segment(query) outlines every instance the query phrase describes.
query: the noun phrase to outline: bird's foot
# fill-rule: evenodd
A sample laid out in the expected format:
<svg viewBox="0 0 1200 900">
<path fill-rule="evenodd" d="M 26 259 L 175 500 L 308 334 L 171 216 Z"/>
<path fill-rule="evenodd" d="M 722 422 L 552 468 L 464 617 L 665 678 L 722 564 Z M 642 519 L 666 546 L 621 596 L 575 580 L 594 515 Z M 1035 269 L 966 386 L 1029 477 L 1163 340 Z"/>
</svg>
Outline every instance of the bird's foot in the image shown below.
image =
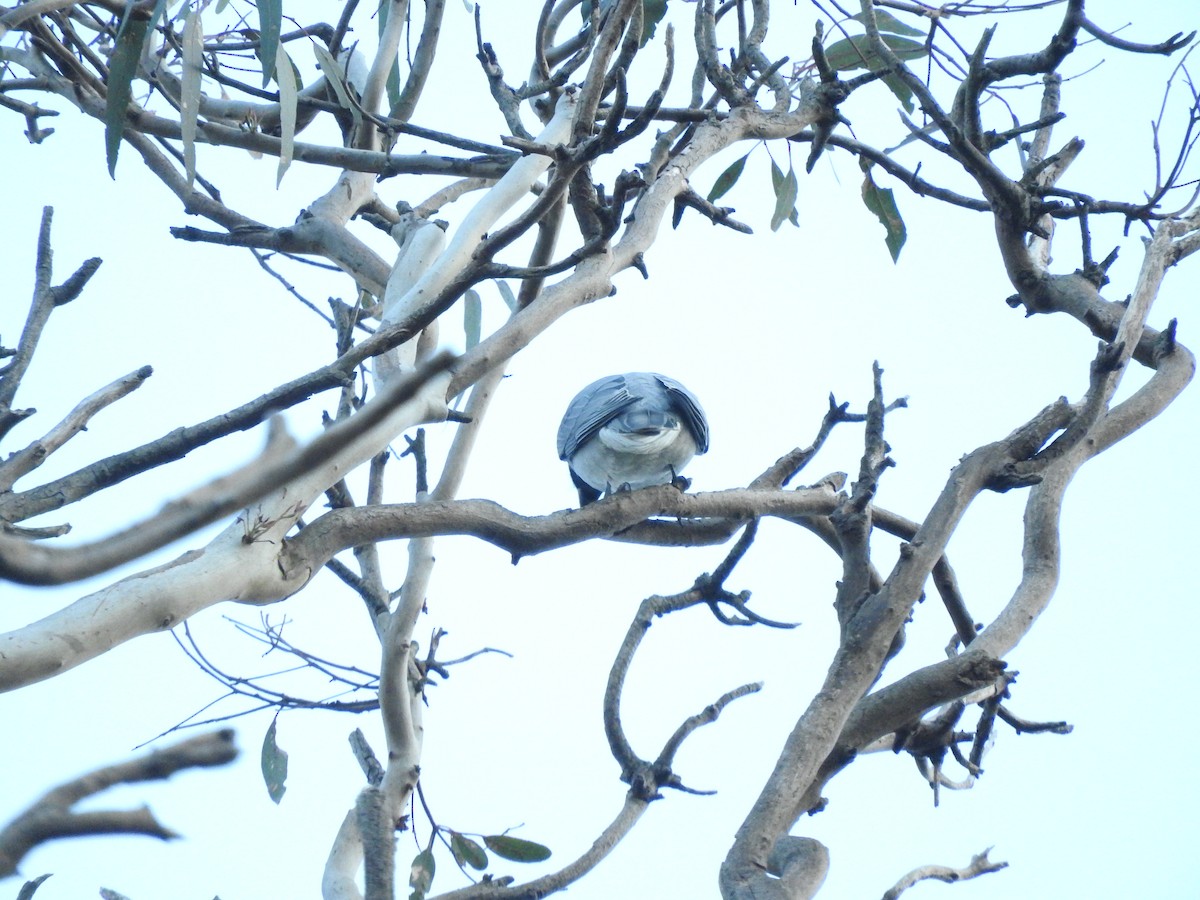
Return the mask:
<svg viewBox="0 0 1200 900">
<path fill-rule="evenodd" d="M 691 487 L 691 479 L 676 474 L 671 481 L 670 484 L 682 492 L 686 492 Z"/>
</svg>

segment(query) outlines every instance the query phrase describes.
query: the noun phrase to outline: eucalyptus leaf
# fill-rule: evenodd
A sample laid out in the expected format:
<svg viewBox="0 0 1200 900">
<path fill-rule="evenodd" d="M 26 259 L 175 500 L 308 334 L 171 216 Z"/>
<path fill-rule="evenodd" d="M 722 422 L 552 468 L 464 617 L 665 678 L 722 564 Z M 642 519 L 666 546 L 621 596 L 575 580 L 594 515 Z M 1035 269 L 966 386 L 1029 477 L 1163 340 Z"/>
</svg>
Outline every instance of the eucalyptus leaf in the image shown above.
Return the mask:
<svg viewBox="0 0 1200 900">
<path fill-rule="evenodd" d="M 772 231 L 777 231 L 784 221 L 790 221 L 798 226 L 798 217 L 796 213 L 795 206 L 798 194 L 798 180 L 793 167 L 789 165 L 788 173 L 784 175 L 778 165 L 772 159 L 771 168 L 772 181 L 776 202 L 770 225 Z"/>
<path fill-rule="evenodd" d="M 924 37 L 926 32 L 909 25 L 883 9 L 876 7 L 874 14 L 877 26 L 881 34 L 887 33 L 917 37 Z M 865 23 L 865 15 L 861 12 L 849 17 L 861 23 Z"/>
<path fill-rule="evenodd" d="M 261 754 L 261 769 L 270 798 L 278 805 L 286 790 L 285 784 L 288 771 L 288 753 L 278 746 L 276 739 L 276 719 L 273 719 L 264 737 Z"/>
<path fill-rule="evenodd" d="M 200 9 L 198 5 L 188 11 L 181 38 L 182 71 L 181 75 L 180 122 L 186 178 L 189 188 L 194 183 L 196 163 L 195 141 L 200 103 L 203 48 L 203 33 Z"/>
<path fill-rule="evenodd" d="M 277 50 L 280 38 L 282 19 L 282 0 L 256 0 L 259 17 L 259 56 L 263 71 L 262 84 L 265 88 L 277 73 L 276 67 L 278 59 Z"/>
<path fill-rule="evenodd" d="M 481 335 L 482 311 L 482 304 L 480 295 L 474 289 L 468 289 L 464 295 L 464 328 L 467 351 L 473 348 L 479 343 Z"/>
<path fill-rule="evenodd" d="M 665 15 L 667 8 L 667 0 L 643 0 L 643 29 L 641 38 L 640 47 L 644 47 L 655 35 L 657 26 Z"/>
<path fill-rule="evenodd" d="M 898 261 L 899 254 L 907 239 L 906 226 L 900 214 L 891 189 L 881 188 L 875 183 L 871 173 L 870 163 L 863 165 L 864 179 L 861 191 L 864 204 L 878 219 L 885 229 L 885 241 L 894 262 Z"/>
<path fill-rule="evenodd" d="M 732 164 L 718 176 L 707 196 L 708 202 L 713 202 L 723 196 L 736 184 L 742 173 L 749 157 L 749 152 Z"/>
<path fill-rule="evenodd" d="M 399 59 L 397 55 L 388 73 L 385 84 L 386 93 L 388 98 L 389 108 L 394 110 L 399 103 L 400 94 L 399 77 Z M 379 4 L 377 20 L 377 35 L 381 37 L 386 29 L 392 5 L 391 0 L 383 0 Z"/>
<path fill-rule="evenodd" d="M 497 279 L 495 282 L 503 300 L 510 311 L 515 312 L 518 306 L 518 300 L 511 288 L 504 280 Z"/>
<path fill-rule="evenodd" d="M 551 857 L 550 849 L 540 844 L 506 835 L 484 836 L 483 840 L 488 849 L 505 859 L 516 862 L 539 862 Z"/>
<path fill-rule="evenodd" d="M 362 114 L 358 107 L 351 101 L 348 92 L 349 88 L 345 82 L 343 69 L 326 48 L 319 43 L 313 43 L 313 49 L 319 65 L 327 80 L 333 89 L 340 105 L 349 111 L 357 132 L 362 120 Z"/>
<path fill-rule="evenodd" d="M 904 82 L 900 77 L 893 73 L 883 76 L 881 79 L 893 94 L 901 103 L 906 112 L 911 114 L 915 109 L 915 105 L 913 101 L 913 92 Z"/>
<path fill-rule="evenodd" d="M 281 147 L 277 171 L 277 189 L 293 158 L 297 115 L 298 97 L 297 76 L 292 63 L 283 44 L 279 43 L 276 50 L 277 59 L 276 64 L 277 82 L 279 86 L 280 108 Z"/>
<path fill-rule="evenodd" d="M 856 35 L 840 40 L 825 49 L 825 54 L 830 67 L 835 71 L 845 71 L 863 68 L 874 70 L 883 68 L 883 62 L 872 46 L 869 38 L 865 35 Z M 908 38 L 887 34 L 880 35 L 883 41 L 902 62 L 924 57 L 927 53 L 925 44 Z"/>
<path fill-rule="evenodd" d="M 473 840 L 457 832 L 451 831 L 451 851 L 459 865 L 466 864 L 480 872 L 488 867 L 489 860 L 486 852 L 483 847 Z"/>
<path fill-rule="evenodd" d="M 109 173 L 115 180 L 115 169 L 123 134 L 127 110 L 132 97 L 132 83 L 137 71 L 143 49 L 151 24 L 149 19 L 134 14 L 131 10 L 127 9 L 122 19 L 116 39 L 115 49 L 109 63 L 106 106 L 104 115 L 106 158 Z"/>
<path fill-rule="evenodd" d="M 414 889 L 409 900 L 423 900 L 432 885 L 436 868 L 435 860 L 431 849 L 425 849 L 414 858 L 410 868 L 409 885 Z"/>
</svg>

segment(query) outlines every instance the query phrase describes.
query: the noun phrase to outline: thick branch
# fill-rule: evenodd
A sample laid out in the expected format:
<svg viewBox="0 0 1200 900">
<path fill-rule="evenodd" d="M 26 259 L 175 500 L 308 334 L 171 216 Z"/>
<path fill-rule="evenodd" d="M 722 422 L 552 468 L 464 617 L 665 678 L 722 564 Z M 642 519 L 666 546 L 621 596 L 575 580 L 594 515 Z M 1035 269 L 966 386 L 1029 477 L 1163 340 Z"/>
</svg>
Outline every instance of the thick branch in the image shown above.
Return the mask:
<svg viewBox="0 0 1200 900">
<path fill-rule="evenodd" d="M 290 574 L 321 567 L 324 561 L 343 549 L 372 541 L 451 534 L 474 535 L 520 558 L 601 536 L 611 536 L 651 516 L 690 518 L 796 517 L 829 514 L 837 503 L 830 486 L 792 491 L 735 490 L 685 495 L 669 484 L 621 494 L 583 508 L 530 517 L 519 515 L 487 500 L 439 501 L 332 510 L 311 523 L 285 548 L 283 566 Z"/>
</svg>

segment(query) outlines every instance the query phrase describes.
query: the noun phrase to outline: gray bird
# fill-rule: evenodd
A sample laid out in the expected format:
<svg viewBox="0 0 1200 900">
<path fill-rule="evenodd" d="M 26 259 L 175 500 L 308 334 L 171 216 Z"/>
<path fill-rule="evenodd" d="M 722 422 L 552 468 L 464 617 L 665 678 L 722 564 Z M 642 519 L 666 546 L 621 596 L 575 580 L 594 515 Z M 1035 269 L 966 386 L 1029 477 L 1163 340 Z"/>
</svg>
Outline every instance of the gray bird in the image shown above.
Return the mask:
<svg viewBox="0 0 1200 900">
<path fill-rule="evenodd" d="M 694 456 L 708 451 L 709 431 L 704 411 L 693 394 L 679 382 L 657 373 L 636 372 L 605 377 L 587 386 L 570 402 L 558 430 L 557 446 L 560 459 L 566 460 L 583 506 L 613 491 L 670 483 Z"/>
</svg>

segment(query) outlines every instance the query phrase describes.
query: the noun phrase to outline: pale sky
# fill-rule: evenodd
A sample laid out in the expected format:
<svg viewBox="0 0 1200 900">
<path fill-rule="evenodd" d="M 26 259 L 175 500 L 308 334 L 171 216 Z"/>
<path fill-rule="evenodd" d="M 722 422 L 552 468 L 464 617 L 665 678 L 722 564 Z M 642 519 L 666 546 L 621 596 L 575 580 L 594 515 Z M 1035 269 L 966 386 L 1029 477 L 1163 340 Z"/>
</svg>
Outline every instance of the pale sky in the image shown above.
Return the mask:
<svg viewBox="0 0 1200 900">
<path fill-rule="evenodd" d="M 756 233 L 741 237 L 690 214 L 647 253 L 648 281 L 632 270 L 617 277 L 617 294 L 568 315 L 512 362 L 461 493 L 538 515 L 575 504 L 575 493 L 553 445 L 560 414 L 579 387 L 609 372 L 659 370 L 686 383 L 706 405 L 713 449 L 688 467 L 695 491 L 741 486 L 791 447 L 811 442 L 831 392 L 861 412 L 870 394 L 872 360 L 882 363 L 886 394 L 910 398 L 886 423 L 896 467 L 884 475 L 878 503 L 920 520 L 962 454 L 1004 436 L 1058 396 L 1081 397 L 1097 342 L 1075 321 L 1014 312 L 987 218 L 895 190 L 910 236 L 897 265 L 888 258 L 881 225 L 860 205 L 857 161 L 834 151 L 800 182 L 799 225 L 771 233 L 767 148 L 757 146 L 728 202 Z M 828 809 L 792 830 L 825 841 L 833 859 L 823 898 L 875 898 L 914 866 L 961 865 L 989 845 L 1009 869 L 961 885 L 921 884 L 905 896 L 973 900 L 1025 897 L 1174 898 L 1200 895 L 1192 854 L 1200 786 L 1190 761 L 1197 726 L 1180 708 L 1194 674 L 1190 638 L 1200 627 L 1189 569 L 1200 535 L 1193 512 L 1200 500 L 1193 457 L 1200 405 L 1193 386 L 1156 421 L 1082 469 L 1063 511 L 1063 573 L 1055 602 L 1008 661 L 1020 673 L 1009 707 L 1026 719 L 1071 721 L 1072 735 L 1016 735 L 1001 725 L 974 790 L 942 793 L 940 809 L 907 755 L 863 758 L 827 786 Z M 6 455 L 43 433 L 85 395 L 146 363 L 156 371 L 144 387 L 105 412 L 29 480 L 44 480 L 235 406 L 332 359 L 333 333 L 240 251 L 174 241 L 168 227 L 195 224 L 126 146 L 114 182 L 105 171 L 102 128 L 57 104 L 56 135 L 30 147 L 15 114 L 0 115 L 7 181 L 0 227 L 0 265 L 6 273 L 0 335 L 12 347 L 25 317 L 40 207 L 55 206 L 56 282 L 89 255 L 106 261 L 81 298 L 54 313 L 17 403 L 40 411 L 10 435 Z M 636 606 L 647 594 L 680 592 L 724 558 L 724 547 L 666 551 L 598 541 L 510 564 L 507 554 L 469 538 L 442 539 L 419 640 L 443 626 L 448 658 L 487 646 L 506 650 L 462 665 L 429 695 L 422 785 L 438 823 L 469 833 L 515 832 L 555 851 L 544 866 L 497 865 L 520 880 L 557 868 L 586 849 L 619 808 L 625 791 L 604 741 L 599 709 L 609 666 Z M 835 646 L 835 557 L 806 531 L 772 521 L 731 580 L 766 617 L 803 622 L 794 632 L 724 628 L 703 608 L 655 624 L 629 678 L 625 725 L 637 752 L 652 758 L 679 722 L 740 683 L 763 680 L 766 686 L 690 739 L 675 765 L 684 782 L 716 796 L 666 795 L 597 871 L 570 889 L 572 899 L 717 897 L 716 870 L 786 736 L 822 679 Z M 148 806 L 184 839 L 168 844 L 132 837 L 59 842 L 36 849 L 21 867 L 25 878 L 52 871 L 37 900 L 91 897 L 104 885 L 136 899 L 317 897 L 326 852 L 362 781 L 345 738 L 357 726 L 383 751 L 378 717 L 287 712 L 277 726 L 292 769 L 281 805 L 269 800 L 257 767 L 267 712 L 233 720 L 243 754 L 235 765 L 104 793 L 89 808 Z M 144 637 L 52 680 L 0 697 L 0 821 L 63 779 L 120 759 L 222 694 L 164 634 Z M 1063 185 L 1110 198 L 1137 199 L 1153 177 L 1149 125 L 1173 62 L 1088 47 L 1067 65 L 1068 80 L 1055 145 L 1078 133 L 1088 146 Z M 283 668 L 225 621 L 291 620 L 286 635 L 310 653 L 376 670 L 378 648 L 360 601 L 326 574 L 298 596 L 262 610 L 226 604 L 196 616 L 191 627 L 206 652 L 239 675 Z M 1022 492 L 980 497 L 948 548 L 970 609 L 983 622 L 999 611 L 1019 579 Z M 67 509 L 74 539 L 100 536 L 152 512 L 173 496 L 253 456 L 265 438 L 261 427 Z M 436 78 L 417 122 L 496 142 L 503 127 L 472 56 L 470 15 L 451 3 Z M 240 211 L 281 226 L 334 181 L 334 172 L 296 164 L 275 191 L 275 160 L 201 146 L 198 163 Z M 119 573 L 49 591 L 0 586 L 0 631 L 19 627 L 125 575 L 202 545 L 209 530 Z M 1178 316 L 1180 340 L 1194 350 L 1200 258 L 1170 271 L 1149 322 L 1158 329 Z M 953 628 L 933 595 L 916 612 L 907 647 L 887 671 L 889 679 L 939 659 Z M 522 71 L 533 20 L 485 3 L 483 24 L 512 80 Z M 1137 280 L 1141 231 L 1094 220 L 1096 255 L 1122 245 L 1106 297 L 1120 300 Z M 1151 42 L 1200 25 L 1193 3 L 1176 0 L 1149 5 L 1124 36 Z M 806 57 L 815 10 L 779 3 L 771 43 L 777 53 Z M 844 425 L 799 481 L 857 469 L 862 430 Z M 855 96 L 843 108 L 861 139 L 896 142 L 892 106 Z M 308 299 L 353 298 L 349 279 L 293 265 L 284 270 Z M 294 434 L 311 437 L 337 398 L 328 394 L 286 413 Z M 1038 46 L 1044 32 L 1009 16 L 992 45 L 999 51 Z M 1061 227 L 1054 270 L 1068 273 L 1078 262 L 1078 230 Z M 386 199 L 417 201 L 432 191 L 408 178 L 380 185 Z M 1126 3 L 1089 3 L 1089 16 L 1109 28 L 1125 21 Z M 701 193 L 749 144 L 703 167 L 695 185 Z M 402 542 L 384 548 L 388 581 L 398 583 L 406 558 Z M 408 499 L 411 464 L 394 461 L 393 500 Z M 500 295 L 483 286 L 487 329 L 503 321 Z M 433 893 L 464 884 L 445 853 Z M 459 309 L 447 313 L 444 342 L 462 347 Z M 416 846 L 400 834 L 399 890 Z M 895 543 L 876 539 L 877 567 L 891 569 Z M 432 446 L 444 446 L 453 425 L 429 428 Z M 691 7 L 672 5 L 684 41 Z M 297 693 L 325 694 L 318 680 L 299 680 Z M 423 845 L 430 825 L 418 812 L 415 832 Z M 0 897 L 16 896 L 21 879 L 7 880 Z M 658 66 L 661 51 L 648 50 L 639 65 Z M 1132 370 L 1121 395 L 1145 380 Z"/>
</svg>

